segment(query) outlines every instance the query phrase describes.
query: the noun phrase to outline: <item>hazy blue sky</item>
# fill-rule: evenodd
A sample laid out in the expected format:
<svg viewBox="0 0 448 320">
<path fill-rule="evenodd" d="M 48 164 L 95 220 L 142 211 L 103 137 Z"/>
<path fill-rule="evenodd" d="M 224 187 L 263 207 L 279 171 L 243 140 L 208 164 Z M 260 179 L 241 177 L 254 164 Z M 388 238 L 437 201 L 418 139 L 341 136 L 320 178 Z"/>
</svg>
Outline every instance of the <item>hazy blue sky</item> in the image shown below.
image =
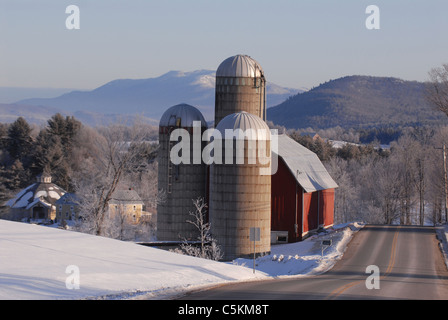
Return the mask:
<svg viewBox="0 0 448 320">
<path fill-rule="evenodd" d="M 448 62 L 448 0 L 387 0 L 383 1 L 345 0 L 176 0 L 153 1 L 149 0 L 0 0 L 0 86 L 46 87 L 92 89 L 117 78 L 144 78 L 155 77 L 172 70 L 192 71 L 199 69 L 216 69 L 225 58 L 240 53 L 248 54 L 260 62 L 269 81 L 288 87 L 312 87 L 331 79 L 355 74 L 398 77 L 403 79 L 425 81 L 429 69 Z M 380 8 L 380 30 L 369 30 L 365 27 L 366 7 L 372 3 Z M 64 10 L 72 3 L 80 8 L 80 30 L 68 30 L 64 24 L 68 15 Z"/>
</svg>

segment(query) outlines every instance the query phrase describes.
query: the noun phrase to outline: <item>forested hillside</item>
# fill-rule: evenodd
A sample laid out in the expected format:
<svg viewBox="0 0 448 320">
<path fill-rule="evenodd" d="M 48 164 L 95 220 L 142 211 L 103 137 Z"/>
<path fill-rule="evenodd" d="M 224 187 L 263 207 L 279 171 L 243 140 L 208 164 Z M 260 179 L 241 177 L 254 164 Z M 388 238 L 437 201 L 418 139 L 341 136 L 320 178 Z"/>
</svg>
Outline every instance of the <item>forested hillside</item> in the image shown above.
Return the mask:
<svg viewBox="0 0 448 320">
<path fill-rule="evenodd" d="M 425 83 L 410 81 L 405 81 L 395 78 L 374 77 L 366 76 L 348 76 L 343 78 L 332 80 L 306 92 L 295 95 L 279 105 L 267 110 L 267 118 L 275 124 L 295 129 L 308 127 L 322 129 L 340 126 L 344 128 L 361 128 L 407 126 L 437 124 L 447 121 L 441 115 L 429 106 L 424 95 Z"/>
</svg>

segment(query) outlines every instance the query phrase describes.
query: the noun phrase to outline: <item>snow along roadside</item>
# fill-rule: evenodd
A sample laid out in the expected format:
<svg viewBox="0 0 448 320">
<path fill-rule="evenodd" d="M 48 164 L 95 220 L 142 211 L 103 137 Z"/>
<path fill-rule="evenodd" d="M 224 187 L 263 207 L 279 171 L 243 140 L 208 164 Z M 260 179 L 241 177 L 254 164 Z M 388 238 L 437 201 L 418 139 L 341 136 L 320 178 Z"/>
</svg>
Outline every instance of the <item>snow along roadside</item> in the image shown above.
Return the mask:
<svg viewBox="0 0 448 320">
<path fill-rule="evenodd" d="M 439 247 L 444 258 L 445 263 L 448 269 L 448 239 L 447 241 L 448 235 L 448 224 L 444 224 L 444 225 L 437 227 L 436 228 L 436 232 L 437 238 L 439 241 Z"/>
<path fill-rule="evenodd" d="M 272 254 L 257 259 L 255 275 L 252 269 L 253 261 L 249 259 L 238 259 L 229 263 L 206 260 L 173 253 L 132 243 L 70 231 L 22 223 L 0 220 L 0 299 L 11 299 L 15 300 L 32 299 L 166 299 L 192 290 L 231 282 L 263 280 L 279 277 L 300 277 L 324 272 L 331 268 L 343 254 L 352 237 L 364 225 L 356 223 L 335 226 L 321 233 L 312 236 L 302 242 L 272 246 Z M 322 255 L 322 240 L 332 240 L 332 246 L 325 248 Z M 78 266 L 79 274 L 75 273 L 69 266 Z M 80 289 L 68 288 L 77 281 Z"/>
</svg>

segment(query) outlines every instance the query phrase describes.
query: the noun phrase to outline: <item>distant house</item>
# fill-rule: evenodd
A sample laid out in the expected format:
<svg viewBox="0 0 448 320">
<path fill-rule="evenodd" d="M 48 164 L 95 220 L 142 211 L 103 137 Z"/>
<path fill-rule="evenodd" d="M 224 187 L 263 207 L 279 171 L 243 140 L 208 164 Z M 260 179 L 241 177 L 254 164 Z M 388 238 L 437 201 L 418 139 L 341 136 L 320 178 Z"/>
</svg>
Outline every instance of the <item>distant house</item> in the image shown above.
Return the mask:
<svg viewBox="0 0 448 320">
<path fill-rule="evenodd" d="M 37 182 L 22 190 L 5 204 L 10 207 L 10 218 L 13 220 L 23 220 L 25 219 L 31 221 L 43 222 L 52 220 L 54 221 L 56 217 L 56 201 L 60 199 L 66 192 L 61 188 L 51 182 L 51 176 L 46 174 L 38 175 Z"/>
<path fill-rule="evenodd" d="M 319 140 L 323 141 L 323 139 L 315 132 L 302 132 L 300 135 L 303 137 L 309 137 L 314 141 Z"/>
<path fill-rule="evenodd" d="M 139 223 L 143 219 L 147 219 L 149 214 L 144 211 L 144 203 L 136 191 L 132 189 L 128 189 L 126 190 L 116 190 L 113 194 L 111 199 L 109 202 L 109 212 L 112 217 L 119 215 L 127 220 L 128 223 L 135 224 Z"/>
<path fill-rule="evenodd" d="M 68 221 L 78 219 L 79 215 L 78 197 L 73 193 L 66 193 L 59 199 L 55 202 L 56 208 L 56 216 L 57 222 L 62 225 Z"/>
</svg>

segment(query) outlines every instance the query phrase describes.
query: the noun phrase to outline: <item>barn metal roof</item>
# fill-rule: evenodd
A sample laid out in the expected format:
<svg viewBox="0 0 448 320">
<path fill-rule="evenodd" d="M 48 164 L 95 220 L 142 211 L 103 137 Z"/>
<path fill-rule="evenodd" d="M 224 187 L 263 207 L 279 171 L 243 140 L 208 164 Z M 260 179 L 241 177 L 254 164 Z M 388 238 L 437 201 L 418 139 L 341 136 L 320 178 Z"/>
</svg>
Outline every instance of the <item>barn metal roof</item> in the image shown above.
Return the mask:
<svg viewBox="0 0 448 320">
<path fill-rule="evenodd" d="M 57 200 L 66 193 L 63 189 L 56 185 L 50 182 L 43 182 L 39 177 L 39 182 L 33 184 L 26 188 L 22 190 L 13 198 L 8 201 L 6 205 L 12 208 L 19 209 L 23 209 L 27 210 L 39 202 L 48 206 L 54 205 Z"/>
<path fill-rule="evenodd" d="M 317 155 L 294 140 L 286 135 L 282 135 L 278 135 L 278 155 L 282 158 L 297 181 L 307 193 L 328 189 L 338 188 L 338 185 L 332 178 L 320 160 Z"/>
<path fill-rule="evenodd" d="M 264 76 L 263 70 L 258 62 L 249 56 L 240 54 L 235 56 L 228 58 L 221 63 L 217 70 L 216 75 L 218 77 L 252 77 L 252 78 Z"/>
<path fill-rule="evenodd" d="M 222 138 L 226 138 L 225 134 L 227 129 L 234 130 L 235 135 L 231 137 L 234 137 L 238 139 L 263 140 L 270 139 L 270 130 L 267 124 L 259 117 L 253 114 L 243 111 L 228 115 L 221 120 L 216 128 L 221 134 Z"/>
<path fill-rule="evenodd" d="M 186 128 L 193 127 L 193 121 L 201 121 L 201 127 L 207 127 L 207 124 L 201 112 L 196 108 L 190 105 L 186 104 L 180 104 L 169 108 L 165 111 L 160 120 L 159 125 L 161 127 L 173 126 L 177 126 L 177 121 L 181 121 L 179 123 L 180 127 Z"/>
</svg>

